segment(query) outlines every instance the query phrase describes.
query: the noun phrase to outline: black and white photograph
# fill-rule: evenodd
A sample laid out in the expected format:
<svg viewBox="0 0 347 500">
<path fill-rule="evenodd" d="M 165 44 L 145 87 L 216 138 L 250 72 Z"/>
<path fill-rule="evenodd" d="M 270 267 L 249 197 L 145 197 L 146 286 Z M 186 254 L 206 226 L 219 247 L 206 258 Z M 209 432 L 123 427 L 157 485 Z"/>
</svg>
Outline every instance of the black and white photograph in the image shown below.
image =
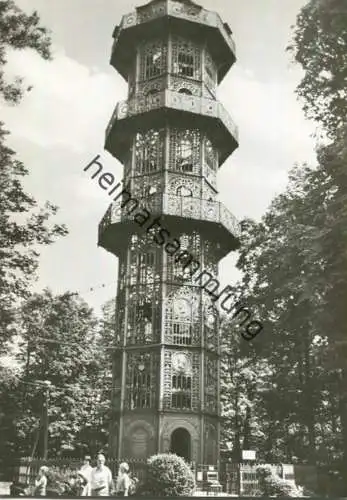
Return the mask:
<svg viewBox="0 0 347 500">
<path fill-rule="evenodd" d="M 0 497 L 218 497 L 347 498 L 347 0 L 0 0 Z"/>
</svg>

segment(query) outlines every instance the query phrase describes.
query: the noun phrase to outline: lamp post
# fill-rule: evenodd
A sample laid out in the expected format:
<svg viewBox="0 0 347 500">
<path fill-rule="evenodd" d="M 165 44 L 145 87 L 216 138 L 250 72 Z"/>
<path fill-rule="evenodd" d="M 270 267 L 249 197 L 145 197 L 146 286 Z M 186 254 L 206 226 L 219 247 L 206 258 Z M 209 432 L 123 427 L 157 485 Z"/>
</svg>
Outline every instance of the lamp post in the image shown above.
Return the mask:
<svg viewBox="0 0 347 500">
<path fill-rule="evenodd" d="M 44 391 L 43 414 L 42 420 L 43 428 L 43 459 L 46 460 L 48 455 L 48 441 L 49 419 L 48 415 L 49 399 L 49 390 L 51 386 L 51 382 L 47 380 L 46 380 L 41 383 L 44 387 Z"/>
</svg>

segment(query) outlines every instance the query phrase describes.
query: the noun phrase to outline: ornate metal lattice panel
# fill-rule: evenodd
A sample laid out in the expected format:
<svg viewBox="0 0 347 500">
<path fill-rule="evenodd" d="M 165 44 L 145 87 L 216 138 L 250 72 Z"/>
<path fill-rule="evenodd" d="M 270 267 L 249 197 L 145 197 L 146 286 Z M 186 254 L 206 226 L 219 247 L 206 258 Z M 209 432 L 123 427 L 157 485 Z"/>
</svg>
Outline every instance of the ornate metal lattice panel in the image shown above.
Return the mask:
<svg viewBox="0 0 347 500">
<path fill-rule="evenodd" d="M 141 132 L 137 133 L 135 143 L 135 166 L 134 175 L 140 175 L 160 171 L 163 169 L 164 156 L 165 132 L 164 130 L 159 130 L 151 129 L 145 132 Z"/>
<path fill-rule="evenodd" d="M 210 295 L 205 291 L 204 291 L 202 296 L 203 308 L 204 337 L 204 343 L 206 348 L 211 351 L 218 352 L 219 342 L 218 332 L 219 318 L 218 311 Z"/>
<path fill-rule="evenodd" d="M 124 343 L 125 321 L 125 291 L 123 290 L 119 292 L 117 297 L 116 320 L 115 342 L 115 346 L 119 346 Z"/>
<path fill-rule="evenodd" d="M 112 393 L 112 406 L 113 410 L 120 410 L 121 394 L 122 372 L 122 358 L 120 353 L 117 353 L 113 359 L 113 370 Z"/>
<path fill-rule="evenodd" d="M 204 142 L 204 162 L 208 168 L 212 169 L 211 170 L 216 172 L 218 168 L 218 154 L 217 150 L 213 145 L 209 138 L 205 135 Z"/>
<path fill-rule="evenodd" d="M 210 53 L 206 50 L 205 49 L 204 58 L 204 80 L 205 84 L 214 97 L 216 93 L 217 75 L 217 69 L 212 57 L 211 57 Z"/>
<path fill-rule="evenodd" d="M 200 404 L 200 382 L 199 378 L 200 364 L 199 354 L 192 352 L 179 350 L 181 351 L 166 351 L 165 355 L 164 372 L 164 408 L 183 411 L 195 411 L 199 410 Z"/>
<path fill-rule="evenodd" d="M 180 251 L 172 256 L 167 256 L 167 281 L 172 284 L 188 285 L 193 286 L 193 274 L 190 268 L 191 260 L 192 256 L 196 262 L 201 263 L 201 241 L 202 239 L 200 233 L 194 232 L 192 234 L 182 233 L 179 238 L 180 244 Z"/>
<path fill-rule="evenodd" d="M 158 355 L 155 353 L 146 353 L 130 352 L 127 355 L 126 382 L 125 406 L 127 409 L 152 408 L 156 407 L 157 395 L 157 382 L 158 360 Z"/>
<path fill-rule="evenodd" d="M 201 194 L 201 179 L 197 178 L 187 175 L 181 175 L 170 173 L 168 176 L 168 188 L 167 190 L 168 194 L 175 196 L 180 196 L 184 197 L 191 196 L 195 198 L 199 198 Z"/>
<path fill-rule="evenodd" d="M 218 258 L 215 251 L 215 244 L 213 241 L 205 240 L 204 251 L 204 269 L 211 274 L 214 278 L 218 279 Z M 214 209 L 209 213 L 207 205 L 205 212 L 207 220 L 213 220 L 214 214 Z M 211 207 L 215 205 L 211 203 Z"/>
<path fill-rule="evenodd" d="M 151 284 L 135 286 L 129 288 L 128 305 L 127 338 L 127 344 L 130 345 L 134 344 L 143 345 L 159 342 L 160 338 L 161 316 L 161 308 L 160 285 L 156 283 L 151 285 Z"/>
<path fill-rule="evenodd" d="M 201 313 L 200 294 L 198 289 L 188 286 L 179 286 L 167 285 L 168 295 L 165 300 L 165 310 L 164 314 L 165 326 L 165 342 L 169 344 L 182 345 L 200 345 L 201 317 Z"/>
<path fill-rule="evenodd" d="M 172 128 L 169 133 L 170 147 L 170 157 L 169 170 L 189 174 L 201 175 L 201 134 L 199 130 L 189 129 L 182 129 Z"/>
<path fill-rule="evenodd" d="M 171 56 L 172 64 L 171 71 L 174 75 L 178 75 L 186 78 L 190 78 L 196 80 L 202 80 L 201 61 L 201 57 L 202 51 L 199 45 L 191 41 L 181 37 L 173 36 L 171 42 Z"/>
<path fill-rule="evenodd" d="M 140 60 L 139 69 L 140 67 L 138 80 L 142 81 L 157 77 L 167 72 L 167 40 L 157 39 L 155 40 L 147 41 L 143 41 L 139 49 L 139 62 Z"/>
<path fill-rule="evenodd" d="M 205 376 L 204 393 L 204 409 L 212 413 L 217 413 L 218 393 L 218 365 L 217 360 L 207 356 L 205 358 L 204 372 Z"/>
<path fill-rule="evenodd" d="M 172 355 L 171 351 L 166 350 L 164 353 L 164 359 L 163 382 L 163 408 L 171 408 L 171 381 Z"/>
<path fill-rule="evenodd" d="M 162 175 L 154 174 L 148 175 L 142 177 L 139 183 L 137 179 L 133 180 L 133 186 L 131 190 L 132 194 L 136 199 L 141 200 L 145 198 L 149 198 L 155 195 L 162 193 L 164 189 L 164 180 Z"/>
</svg>

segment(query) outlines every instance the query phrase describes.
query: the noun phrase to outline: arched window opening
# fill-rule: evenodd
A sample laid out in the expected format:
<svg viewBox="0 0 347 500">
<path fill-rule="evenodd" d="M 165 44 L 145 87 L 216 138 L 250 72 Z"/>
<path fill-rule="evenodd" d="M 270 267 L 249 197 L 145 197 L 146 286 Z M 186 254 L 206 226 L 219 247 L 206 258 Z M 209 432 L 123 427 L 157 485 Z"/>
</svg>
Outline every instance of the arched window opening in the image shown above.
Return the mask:
<svg viewBox="0 0 347 500">
<path fill-rule="evenodd" d="M 186 429 L 182 428 L 178 428 L 172 433 L 171 437 L 170 448 L 170 452 L 176 454 L 184 459 L 189 462 L 191 461 L 191 438 L 190 434 Z"/>
<path fill-rule="evenodd" d="M 192 93 L 189 89 L 185 88 L 181 88 L 178 92 L 182 94 L 190 95 L 194 95 Z"/>
<path fill-rule="evenodd" d="M 151 88 L 153 89 L 148 90 L 148 92 L 146 92 L 145 96 L 148 97 L 150 97 L 158 93 L 160 91 L 156 88 Z"/>
<path fill-rule="evenodd" d="M 192 197 L 193 195 L 192 190 L 183 186 L 179 186 L 176 192 L 178 196 L 187 197 Z"/>
</svg>

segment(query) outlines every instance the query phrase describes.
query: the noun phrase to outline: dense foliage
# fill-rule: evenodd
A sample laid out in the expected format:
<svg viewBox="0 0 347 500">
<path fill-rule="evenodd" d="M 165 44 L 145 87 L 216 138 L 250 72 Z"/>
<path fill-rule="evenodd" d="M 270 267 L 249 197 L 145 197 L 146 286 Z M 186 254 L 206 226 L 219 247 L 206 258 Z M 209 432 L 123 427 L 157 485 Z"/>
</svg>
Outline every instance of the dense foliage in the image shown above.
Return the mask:
<svg viewBox="0 0 347 500">
<path fill-rule="evenodd" d="M 59 236 L 66 234 L 66 228 L 51 222 L 52 217 L 57 211 L 57 207 L 48 202 L 40 208 L 34 198 L 25 192 L 22 186 L 23 179 L 28 175 L 27 168 L 15 157 L 15 152 L 6 145 L 6 131 L 2 122 L 0 122 L 0 280 L 0 353 L 6 341 L 10 340 L 16 332 L 15 309 L 21 299 L 28 296 L 37 269 L 40 246 L 50 244 Z M 24 92 L 23 81 L 19 78 L 13 82 L 7 82 L 5 76 L 6 54 L 9 49 L 21 50 L 26 48 L 33 49 L 46 59 L 50 57 L 50 39 L 46 30 L 39 25 L 39 18 L 37 14 L 27 15 L 18 8 L 12 0 L 0 0 L 0 98 L 9 103 L 18 103 Z"/>
<path fill-rule="evenodd" d="M 48 290 L 40 294 L 34 294 L 21 308 L 20 322 L 22 333 L 17 358 L 19 363 L 16 377 L 7 374 L 6 387 L 0 394 L 1 407 L 6 408 L 6 412 L 0 416 L 0 427 L 6 430 L 6 439 L 1 442 L 1 456 L 27 456 L 32 454 L 42 456 L 42 412 L 45 395 L 43 382 L 50 381 L 49 398 L 49 451 L 51 456 L 60 456 L 66 454 L 72 456 L 80 456 L 84 453 L 95 453 L 107 443 L 107 437 L 111 384 L 109 367 L 105 361 L 105 352 L 98 322 L 92 311 L 83 300 L 71 293 L 55 296 Z"/>
<path fill-rule="evenodd" d="M 297 165 L 291 170 L 287 190 L 275 199 L 259 223 L 249 220 L 243 221 L 242 246 L 238 266 L 243 273 L 242 280 L 235 289 L 235 295 L 247 297 L 266 324 L 262 337 L 246 345 L 240 343 L 232 323 L 225 324 L 223 330 L 224 352 L 230 355 L 223 360 L 222 398 L 226 424 L 223 437 L 225 443 L 233 443 L 234 456 L 240 456 L 240 449 L 250 442 L 259 458 L 269 462 L 327 464 L 340 471 L 345 483 L 340 492 L 347 492 L 347 349 L 346 332 L 347 274 L 347 174 L 346 81 L 347 70 L 346 45 L 347 25 L 346 21 L 347 5 L 343 0 L 312 0 L 300 11 L 291 49 L 296 59 L 303 67 L 304 77 L 297 89 L 309 117 L 313 117 L 330 138 L 331 142 L 317 145 L 317 166 Z"/>
<path fill-rule="evenodd" d="M 278 476 L 273 473 L 270 467 L 264 466 L 259 466 L 257 469 L 258 484 L 259 490 L 259 496 L 270 497 L 294 497 L 299 498 L 303 496 L 301 491 L 291 482 L 282 479 Z"/>
<path fill-rule="evenodd" d="M 297 93 L 302 99 L 307 116 L 317 121 L 330 136 L 334 137 L 337 131 L 346 124 L 347 108 L 347 75 L 346 71 L 347 65 L 347 4 L 345 0 L 310 0 L 301 10 L 298 16 L 292 43 L 289 48 L 296 62 L 300 64 L 305 73 L 297 89 Z"/>
<path fill-rule="evenodd" d="M 159 454 L 151 457 L 148 461 L 146 482 L 140 488 L 138 492 L 141 496 L 162 497 L 170 497 L 191 496 L 195 488 L 195 482 L 194 477 L 189 467 L 182 458 L 172 454 Z"/>
</svg>

